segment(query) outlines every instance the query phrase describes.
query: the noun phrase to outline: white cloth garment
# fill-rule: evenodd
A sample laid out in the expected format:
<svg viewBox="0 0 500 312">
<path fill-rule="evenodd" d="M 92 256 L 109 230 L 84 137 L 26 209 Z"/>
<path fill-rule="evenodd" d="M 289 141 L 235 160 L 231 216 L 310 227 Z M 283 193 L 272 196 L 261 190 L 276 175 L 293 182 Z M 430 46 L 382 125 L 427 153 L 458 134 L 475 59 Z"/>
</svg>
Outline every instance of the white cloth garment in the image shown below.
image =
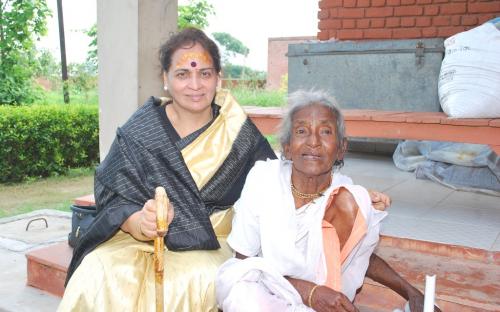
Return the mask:
<svg viewBox="0 0 500 312">
<path fill-rule="evenodd" d="M 344 187 L 352 193 L 366 222 L 367 230 L 365 235 L 342 264 L 342 292 L 353 301 L 357 289 L 362 285 L 370 257 L 378 241 L 380 222 L 387 214 L 373 209 L 368 193 L 364 188 L 354 185 L 349 177 L 337 173 L 333 174 L 332 183 L 323 196 L 296 210 L 291 190 L 291 162 L 280 160 L 258 161 L 249 174 L 240 198 L 234 207 L 235 211 L 231 233 L 228 238 L 228 243 L 236 252 L 250 257 L 244 260 L 230 259 L 219 268 L 216 282 L 217 300 L 220 308 L 226 312 L 235 311 L 307 311 L 311 309 L 304 305 L 298 292 L 283 276 L 288 276 L 313 282 L 319 284 L 324 284 L 327 274 L 325 258 L 323 251 L 322 224 L 326 203 L 330 193 L 340 187 Z"/>
</svg>

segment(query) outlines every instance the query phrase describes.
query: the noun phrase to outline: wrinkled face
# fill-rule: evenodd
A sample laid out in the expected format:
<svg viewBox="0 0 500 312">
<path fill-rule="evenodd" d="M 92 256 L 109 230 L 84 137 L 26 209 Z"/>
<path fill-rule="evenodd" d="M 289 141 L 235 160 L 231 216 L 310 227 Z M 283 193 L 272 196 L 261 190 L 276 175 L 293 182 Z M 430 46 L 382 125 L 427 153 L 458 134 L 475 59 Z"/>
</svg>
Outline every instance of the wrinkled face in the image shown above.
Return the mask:
<svg viewBox="0 0 500 312">
<path fill-rule="evenodd" d="M 293 117 L 292 124 L 292 132 L 290 144 L 284 146 L 285 157 L 293 161 L 293 169 L 296 174 L 304 175 L 308 177 L 321 176 L 319 175 L 330 174 L 335 160 L 342 158 L 342 151 L 337 148 L 336 125 L 336 120 L 334 115 L 331 110 L 321 105 L 316 104 L 304 108 L 296 112 Z"/>
<path fill-rule="evenodd" d="M 171 65 L 168 72 L 164 73 L 164 80 L 169 92 L 173 99 L 173 105 L 177 105 L 177 108 L 193 113 L 203 112 L 210 109 L 210 106 L 215 94 L 218 81 L 218 74 L 215 70 L 211 56 L 200 44 L 196 43 L 194 46 L 179 49 L 173 53 Z"/>
</svg>

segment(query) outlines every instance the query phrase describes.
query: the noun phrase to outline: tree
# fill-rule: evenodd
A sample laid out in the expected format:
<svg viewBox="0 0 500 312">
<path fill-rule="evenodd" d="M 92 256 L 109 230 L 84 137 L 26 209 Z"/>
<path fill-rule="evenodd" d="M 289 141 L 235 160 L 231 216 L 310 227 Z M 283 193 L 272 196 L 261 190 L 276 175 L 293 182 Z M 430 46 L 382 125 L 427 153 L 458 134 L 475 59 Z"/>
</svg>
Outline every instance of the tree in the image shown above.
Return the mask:
<svg viewBox="0 0 500 312">
<path fill-rule="evenodd" d="M 203 29 L 208 26 L 208 22 L 207 18 L 211 15 L 215 15 L 214 7 L 205 0 L 190 0 L 189 5 L 178 5 L 178 29 L 182 30 L 188 27 L 193 27 Z"/>
<path fill-rule="evenodd" d="M 91 41 L 88 45 L 89 49 L 87 53 L 87 57 L 86 61 L 87 63 L 93 71 L 95 73 L 97 73 L 98 65 L 98 57 L 97 52 L 98 54 L 97 45 L 97 24 L 94 24 L 89 30 L 85 31 L 85 33 L 89 38 L 90 36 Z"/>
<path fill-rule="evenodd" d="M 216 32 L 212 34 L 214 38 L 218 43 L 224 47 L 226 53 L 231 56 L 235 56 L 237 54 L 247 57 L 249 50 L 242 42 L 228 33 L 222 32 Z"/>
<path fill-rule="evenodd" d="M 237 54 L 241 55 L 246 58 L 248 56 L 249 50 L 242 42 L 228 33 L 222 32 L 217 32 L 212 34 L 215 40 L 224 48 L 223 57 L 223 61 L 225 68 L 232 64 L 229 62 L 229 58 L 233 57 Z M 245 66 L 240 68 L 242 68 L 241 74 L 239 78 L 245 78 Z"/>
<path fill-rule="evenodd" d="M 19 104 L 25 102 L 32 102 L 34 99 L 34 91 L 32 87 L 32 80 L 36 64 L 36 58 L 35 41 L 47 32 L 46 23 L 46 18 L 52 14 L 47 5 L 45 0 L 0 0 L 0 103 L 7 104 Z"/>
<path fill-rule="evenodd" d="M 34 68 L 33 76 L 36 78 L 40 78 L 50 83 L 50 88 L 53 89 L 61 85 L 61 66 L 59 61 L 55 59 L 55 58 L 49 50 L 45 49 L 37 50 L 36 65 Z M 36 81 L 39 83 L 41 81 Z"/>
</svg>

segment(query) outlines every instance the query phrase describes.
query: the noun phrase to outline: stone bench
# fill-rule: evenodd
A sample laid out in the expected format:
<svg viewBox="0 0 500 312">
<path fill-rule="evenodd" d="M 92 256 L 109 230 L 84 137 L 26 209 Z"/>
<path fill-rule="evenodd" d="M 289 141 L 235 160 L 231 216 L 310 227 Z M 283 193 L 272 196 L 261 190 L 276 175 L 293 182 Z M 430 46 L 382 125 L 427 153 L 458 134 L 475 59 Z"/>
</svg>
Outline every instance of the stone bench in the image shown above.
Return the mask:
<svg viewBox="0 0 500 312">
<path fill-rule="evenodd" d="M 412 112 L 347 109 L 342 111 L 344 115 L 347 137 L 354 137 L 421 140 L 444 141 L 483 144 L 488 145 L 500 156 L 500 118 L 463 119 L 451 118 L 441 112 Z M 282 109 L 275 107 L 244 107 L 247 113 L 262 133 L 266 135 L 275 133 L 282 117 Z"/>
</svg>

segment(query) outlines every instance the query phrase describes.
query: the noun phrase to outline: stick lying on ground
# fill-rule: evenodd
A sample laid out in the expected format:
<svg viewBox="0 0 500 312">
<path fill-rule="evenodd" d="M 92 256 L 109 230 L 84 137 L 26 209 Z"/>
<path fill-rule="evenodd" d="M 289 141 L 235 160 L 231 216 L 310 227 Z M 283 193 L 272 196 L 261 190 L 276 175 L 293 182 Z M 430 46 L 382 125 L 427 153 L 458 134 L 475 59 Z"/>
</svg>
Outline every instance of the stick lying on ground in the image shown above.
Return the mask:
<svg viewBox="0 0 500 312">
<path fill-rule="evenodd" d="M 155 190 L 155 200 L 157 207 L 156 211 L 157 215 L 156 217 L 157 229 L 157 236 L 154 241 L 154 255 L 155 277 L 156 305 L 156 312 L 164 312 L 164 289 L 163 285 L 164 269 L 164 237 L 168 230 L 167 216 L 169 200 L 163 187 L 157 187 Z"/>
</svg>

